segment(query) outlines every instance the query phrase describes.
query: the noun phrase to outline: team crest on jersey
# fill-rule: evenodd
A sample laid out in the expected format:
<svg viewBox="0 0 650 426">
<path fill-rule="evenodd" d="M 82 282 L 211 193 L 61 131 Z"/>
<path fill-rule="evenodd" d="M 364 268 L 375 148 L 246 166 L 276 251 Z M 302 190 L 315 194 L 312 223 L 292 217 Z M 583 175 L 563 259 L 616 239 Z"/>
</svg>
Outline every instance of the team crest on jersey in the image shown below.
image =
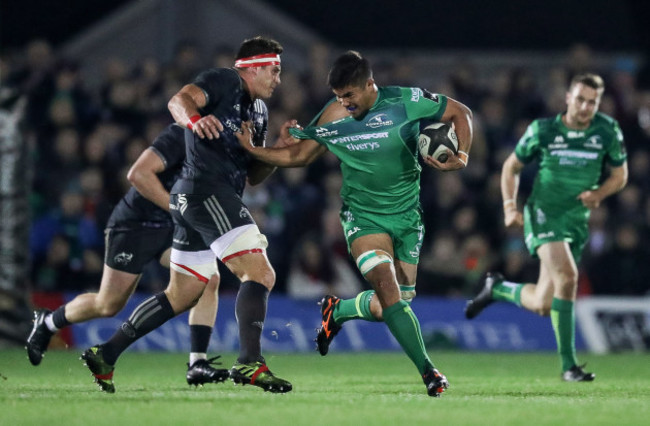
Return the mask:
<svg viewBox="0 0 650 426">
<path fill-rule="evenodd" d="M 129 264 L 132 260 L 133 258 L 133 254 L 131 253 L 121 252 L 114 257 L 114 262 L 117 264 L 121 265 L 125 265 Z"/>
<path fill-rule="evenodd" d="M 249 211 L 246 207 L 242 207 L 239 213 L 240 218 L 244 219 L 248 217 L 252 218 L 252 217 Z"/>
<path fill-rule="evenodd" d="M 374 129 L 380 127 L 393 125 L 393 121 L 388 119 L 387 115 L 383 113 L 371 117 L 366 124 L 366 126 Z"/>
<path fill-rule="evenodd" d="M 600 149 L 603 147 L 600 135 L 595 135 L 588 138 L 584 145 L 585 148 Z"/>
</svg>

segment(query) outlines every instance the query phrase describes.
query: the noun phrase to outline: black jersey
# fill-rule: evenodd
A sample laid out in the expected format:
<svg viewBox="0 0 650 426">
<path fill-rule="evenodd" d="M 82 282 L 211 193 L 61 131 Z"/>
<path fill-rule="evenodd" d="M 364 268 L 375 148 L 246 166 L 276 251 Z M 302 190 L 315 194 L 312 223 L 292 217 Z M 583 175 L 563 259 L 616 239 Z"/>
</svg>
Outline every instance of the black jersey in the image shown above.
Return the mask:
<svg viewBox="0 0 650 426">
<path fill-rule="evenodd" d="M 253 121 L 253 141 L 256 146 L 263 146 L 266 137 L 268 121 L 268 113 L 266 105 L 260 100 L 253 101 L 244 89 L 243 82 L 235 69 L 221 68 L 203 71 L 192 83 L 204 91 L 208 103 L 200 112 L 202 116 L 213 114 L 225 127 L 218 140 L 201 139 L 187 128 L 185 132 L 186 157 L 180 179 L 176 183 L 171 192 L 177 194 L 210 194 L 215 192 L 215 183 L 231 185 L 241 197 L 245 186 L 248 166 L 252 158 L 240 145 L 235 135 L 240 130 L 242 121 Z"/>
<path fill-rule="evenodd" d="M 172 227 L 173 223 L 170 214 L 153 203 L 140 194 L 133 186 L 115 207 L 108 221 L 107 228 Z M 157 175 L 165 189 L 169 191 L 180 174 L 185 156 L 184 135 L 184 129 L 176 124 L 172 124 L 165 129 L 154 141 L 150 148 L 162 159 L 166 169 Z"/>
</svg>

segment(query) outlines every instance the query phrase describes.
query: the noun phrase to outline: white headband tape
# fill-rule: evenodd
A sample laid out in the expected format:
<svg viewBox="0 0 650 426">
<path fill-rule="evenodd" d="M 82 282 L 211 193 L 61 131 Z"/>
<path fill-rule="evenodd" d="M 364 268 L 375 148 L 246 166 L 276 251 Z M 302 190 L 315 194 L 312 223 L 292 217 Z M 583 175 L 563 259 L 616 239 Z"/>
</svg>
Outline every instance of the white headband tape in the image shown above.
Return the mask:
<svg viewBox="0 0 650 426">
<path fill-rule="evenodd" d="M 270 54 L 265 54 L 242 58 L 235 61 L 235 67 L 243 68 L 248 67 L 259 67 L 271 65 L 278 65 L 281 63 L 279 54 L 272 53 Z"/>
</svg>

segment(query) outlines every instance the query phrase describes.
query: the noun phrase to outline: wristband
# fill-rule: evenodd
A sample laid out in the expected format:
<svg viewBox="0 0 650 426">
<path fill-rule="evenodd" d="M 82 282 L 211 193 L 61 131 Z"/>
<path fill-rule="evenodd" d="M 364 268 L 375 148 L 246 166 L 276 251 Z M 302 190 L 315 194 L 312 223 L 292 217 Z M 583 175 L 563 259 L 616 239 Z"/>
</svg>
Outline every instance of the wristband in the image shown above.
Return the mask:
<svg viewBox="0 0 650 426">
<path fill-rule="evenodd" d="M 197 115 L 194 115 L 189 118 L 189 122 L 187 123 L 187 127 L 191 130 L 193 129 L 193 125 L 199 120 L 201 119 L 201 116 L 199 114 L 195 114 Z"/>
<path fill-rule="evenodd" d="M 467 166 L 468 158 L 469 157 L 467 152 L 460 150 L 458 150 L 458 158 L 461 163 L 465 166 Z M 461 156 L 462 153 L 464 156 L 464 158 L 462 157 Z"/>
<path fill-rule="evenodd" d="M 517 210 L 516 203 L 516 201 L 515 200 L 511 198 L 512 199 L 508 199 L 503 202 L 504 210 L 504 211 Z"/>
</svg>

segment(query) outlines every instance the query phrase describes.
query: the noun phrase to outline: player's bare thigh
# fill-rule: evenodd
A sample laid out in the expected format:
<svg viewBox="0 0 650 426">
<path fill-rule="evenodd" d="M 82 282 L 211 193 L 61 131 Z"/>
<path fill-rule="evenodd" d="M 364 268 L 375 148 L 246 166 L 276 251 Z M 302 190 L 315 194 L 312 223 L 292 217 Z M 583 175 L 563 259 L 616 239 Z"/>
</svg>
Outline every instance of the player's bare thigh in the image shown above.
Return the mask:
<svg viewBox="0 0 650 426">
<path fill-rule="evenodd" d="M 211 248 L 217 257 L 219 257 L 229 270 L 243 282 L 248 281 L 254 281 L 265 286 L 270 290 L 274 287 L 275 281 L 275 272 L 270 263 L 266 254 L 266 249 L 268 245 L 266 237 L 261 233 L 255 224 L 249 224 L 233 229 L 212 243 Z"/>
<path fill-rule="evenodd" d="M 105 264 L 99 290 L 97 293 L 84 293 L 77 296 L 66 305 L 65 310 L 66 319 L 72 323 L 77 323 L 100 317 L 110 317 L 115 315 L 122 309 L 137 286 L 140 275 L 125 272 L 114 269 Z"/>
<path fill-rule="evenodd" d="M 192 308 L 198 301 L 206 287 L 206 282 L 193 275 L 180 272 L 175 268 L 170 268 L 170 281 L 168 286 L 165 290 L 168 300 L 175 314 L 178 314 Z"/>
<path fill-rule="evenodd" d="M 393 262 L 379 264 L 365 275 L 366 279 L 371 282 L 383 307 L 390 306 L 400 300 L 400 293 Z M 353 241 L 351 245 L 351 252 L 354 258 L 358 259 L 361 255 L 370 251 L 380 251 L 394 258 L 393 243 L 389 235 L 384 233 L 380 233 L 361 236 Z"/>
<path fill-rule="evenodd" d="M 541 262 L 547 269 L 553 289 L 553 295 L 561 299 L 574 301 L 577 289 L 577 275 L 578 277 L 577 266 L 574 260 L 568 243 L 563 241 L 556 241 L 543 244 L 538 248 L 537 253 Z"/>
<path fill-rule="evenodd" d="M 573 264 L 575 267 L 568 243 L 560 241 L 543 244 L 538 248 L 537 253 L 540 259 L 540 272 L 536 285 L 526 284 L 523 288 L 521 294 L 521 305 L 529 310 L 547 317 L 550 313 L 553 297 L 558 297 L 559 294 L 565 294 L 558 283 L 562 282 L 562 277 L 567 275 L 561 271 L 571 270 Z"/>
<path fill-rule="evenodd" d="M 141 276 L 140 274 L 133 274 L 128 272 L 120 271 L 104 264 L 103 272 L 100 287 L 97 298 L 97 304 L 105 306 L 113 306 L 120 310 L 135 290 Z"/>
<path fill-rule="evenodd" d="M 524 285 L 521 291 L 521 306 L 531 311 L 543 316 L 549 315 L 552 301 L 554 288 L 550 273 L 547 266 L 542 262 L 540 265 L 540 270 L 538 280 L 536 284 L 532 284 L 528 283 Z"/>
<path fill-rule="evenodd" d="M 356 239 L 352 242 L 350 247 L 352 256 L 356 259 L 362 254 L 368 251 L 375 250 L 382 250 L 392 257 L 394 257 L 393 246 L 392 240 L 388 234 L 382 233 L 372 234 L 362 236 Z"/>
</svg>

